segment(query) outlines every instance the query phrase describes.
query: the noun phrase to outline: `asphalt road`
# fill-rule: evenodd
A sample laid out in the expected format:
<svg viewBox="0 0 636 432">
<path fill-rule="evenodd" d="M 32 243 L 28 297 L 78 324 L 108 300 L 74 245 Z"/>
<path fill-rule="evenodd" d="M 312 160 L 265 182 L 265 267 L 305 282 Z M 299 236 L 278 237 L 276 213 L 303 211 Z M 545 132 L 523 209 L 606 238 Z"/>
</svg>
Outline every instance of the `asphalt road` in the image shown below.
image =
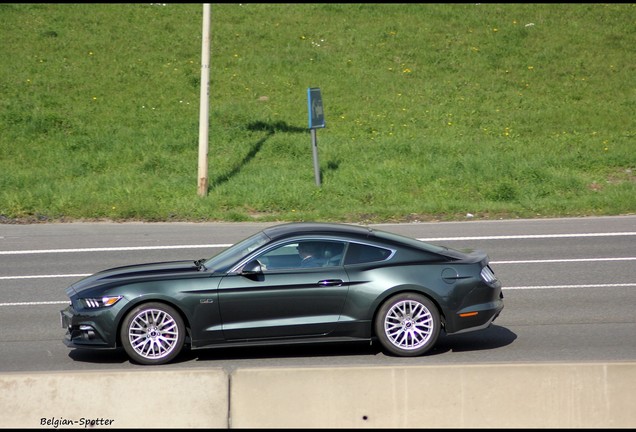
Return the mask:
<svg viewBox="0 0 636 432">
<path fill-rule="evenodd" d="M 495 363 L 636 361 L 636 215 L 619 217 L 383 224 L 375 227 L 458 249 L 476 248 L 488 251 L 492 267 L 503 284 L 505 307 L 501 315 L 490 328 L 477 332 L 451 336 L 442 336 L 436 348 L 423 357 L 403 359 L 384 355 L 376 345 L 363 344 L 220 349 L 208 349 L 182 353 L 176 362 L 158 368 L 223 368 L 229 371 L 239 367 L 325 367 Z M 64 332 L 59 322 L 59 311 L 66 305 L 65 287 L 83 276 L 107 268 L 134 263 L 205 258 L 271 223 L 70 223 L 66 224 L 0 225 L 0 372 L 19 371 L 120 370 L 144 367 L 130 363 L 121 351 L 88 352 L 68 349 L 62 342 Z"/>
</svg>

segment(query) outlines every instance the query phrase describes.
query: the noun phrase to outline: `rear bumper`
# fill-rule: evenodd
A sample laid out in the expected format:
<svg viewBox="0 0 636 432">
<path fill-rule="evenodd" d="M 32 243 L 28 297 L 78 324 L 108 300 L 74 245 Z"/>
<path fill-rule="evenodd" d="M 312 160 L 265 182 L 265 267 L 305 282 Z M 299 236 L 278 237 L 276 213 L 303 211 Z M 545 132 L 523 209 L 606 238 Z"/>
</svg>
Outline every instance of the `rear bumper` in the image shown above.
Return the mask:
<svg viewBox="0 0 636 432">
<path fill-rule="evenodd" d="M 457 334 L 481 330 L 489 327 L 498 317 L 504 308 L 503 295 L 500 293 L 500 298 L 495 301 L 479 305 L 474 305 L 467 309 L 458 311 L 454 316 L 448 317 L 445 327 L 446 334 Z"/>
</svg>

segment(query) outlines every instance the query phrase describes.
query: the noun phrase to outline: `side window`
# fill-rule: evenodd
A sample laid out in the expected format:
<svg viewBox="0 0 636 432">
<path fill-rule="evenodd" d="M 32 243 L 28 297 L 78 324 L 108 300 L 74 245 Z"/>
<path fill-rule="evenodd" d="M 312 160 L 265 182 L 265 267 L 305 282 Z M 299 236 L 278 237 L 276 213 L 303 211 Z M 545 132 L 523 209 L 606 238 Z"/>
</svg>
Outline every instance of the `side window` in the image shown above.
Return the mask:
<svg viewBox="0 0 636 432">
<path fill-rule="evenodd" d="M 286 244 L 269 251 L 257 258 L 263 267 L 264 270 L 291 268 L 300 267 L 300 258 L 297 249 L 297 243 L 292 243 L 290 244 Z"/>
<path fill-rule="evenodd" d="M 354 243 L 351 243 L 348 248 L 345 260 L 345 265 L 381 261 L 386 259 L 392 254 L 391 250 L 373 246 Z"/>
<path fill-rule="evenodd" d="M 309 268 L 341 265 L 343 256 L 344 242 L 315 240 L 303 240 L 298 242 L 288 243 L 265 253 L 257 258 L 266 270 L 278 269 L 301 268 Z"/>
<path fill-rule="evenodd" d="M 343 260 L 344 256 L 344 243 L 340 242 L 332 241 L 330 242 L 325 242 L 324 246 L 324 252 L 325 266 L 338 266 L 342 265 Z"/>
</svg>

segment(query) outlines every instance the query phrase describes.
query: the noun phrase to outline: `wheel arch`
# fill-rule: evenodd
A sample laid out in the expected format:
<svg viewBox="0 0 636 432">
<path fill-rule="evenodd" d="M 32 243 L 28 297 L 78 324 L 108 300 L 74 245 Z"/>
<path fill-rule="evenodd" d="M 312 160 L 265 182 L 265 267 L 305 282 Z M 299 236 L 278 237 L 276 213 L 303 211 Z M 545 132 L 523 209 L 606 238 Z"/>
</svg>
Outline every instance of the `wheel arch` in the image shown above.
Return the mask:
<svg viewBox="0 0 636 432">
<path fill-rule="evenodd" d="M 116 330 L 116 344 L 117 348 L 123 347 L 121 336 L 121 330 L 125 319 L 132 310 L 137 307 L 149 303 L 161 303 L 174 309 L 179 315 L 182 320 L 186 329 L 186 344 L 190 344 L 191 330 L 190 321 L 186 313 L 174 302 L 162 297 L 152 297 L 154 298 L 143 297 L 130 302 L 125 309 L 122 310 L 118 318 Z"/>
<path fill-rule="evenodd" d="M 375 329 L 375 323 L 379 312 L 382 306 L 393 297 L 400 294 L 409 293 L 417 294 L 425 296 L 428 299 L 435 305 L 439 314 L 442 327 L 444 330 L 446 323 L 446 319 L 444 311 L 440 303 L 431 292 L 431 291 L 424 288 L 411 285 L 407 285 L 396 287 L 388 291 L 374 303 L 370 322 L 371 330 L 371 338 L 378 338 Z"/>
</svg>

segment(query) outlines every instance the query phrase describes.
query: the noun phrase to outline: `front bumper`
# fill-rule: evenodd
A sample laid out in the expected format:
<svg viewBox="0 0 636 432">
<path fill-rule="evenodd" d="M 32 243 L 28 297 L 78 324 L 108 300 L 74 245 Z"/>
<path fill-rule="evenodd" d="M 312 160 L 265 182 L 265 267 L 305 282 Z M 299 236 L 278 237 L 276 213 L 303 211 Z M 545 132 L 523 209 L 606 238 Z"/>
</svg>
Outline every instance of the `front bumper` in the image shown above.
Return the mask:
<svg viewBox="0 0 636 432">
<path fill-rule="evenodd" d="M 66 330 L 63 341 L 65 345 L 71 348 L 106 349 L 117 349 L 116 336 L 107 326 L 109 313 L 105 311 L 92 311 L 88 313 L 78 313 L 71 304 L 60 312 L 61 327 Z"/>
</svg>

